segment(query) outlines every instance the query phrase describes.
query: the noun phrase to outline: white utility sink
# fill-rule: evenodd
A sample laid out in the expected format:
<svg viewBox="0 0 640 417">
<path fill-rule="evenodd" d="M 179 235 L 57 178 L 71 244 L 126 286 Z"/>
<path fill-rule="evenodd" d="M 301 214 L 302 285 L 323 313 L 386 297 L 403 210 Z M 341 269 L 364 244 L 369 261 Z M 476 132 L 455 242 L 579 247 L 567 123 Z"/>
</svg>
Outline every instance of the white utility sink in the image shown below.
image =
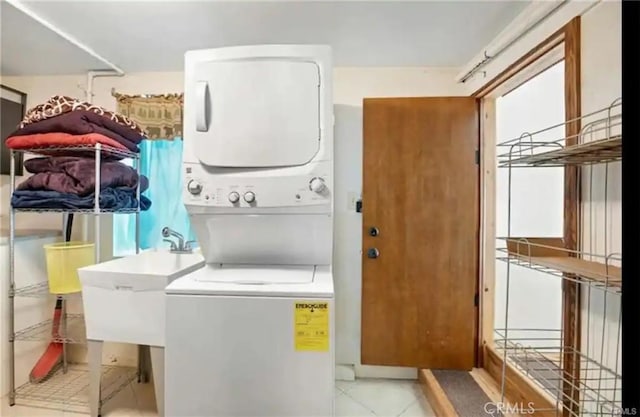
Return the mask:
<svg viewBox="0 0 640 417">
<path fill-rule="evenodd" d="M 125 257 L 78 269 L 78 273 L 82 287 L 90 372 L 90 417 L 98 417 L 100 413 L 100 385 L 102 346 L 104 341 L 136 344 L 150 346 L 150 351 L 158 412 L 159 417 L 164 417 L 164 356 L 166 315 L 165 310 L 165 287 L 174 280 L 204 266 L 205 262 L 199 251 L 192 254 L 180 254 L 161 249 L 144 251 L 136 255 Z"/>
<path fill-rule="evenodd" d="M 87 339 L 164 347 L 165 337 L 165 297 L 164 290 L 167 285 L 177 278 L 204 266 L 205 262 L 200 253 L 184 254 L 171 253 L 167 250 L 149 250 L 137 254 L 78 269 L 78 273 L 82 287 Z"/>
</svg>

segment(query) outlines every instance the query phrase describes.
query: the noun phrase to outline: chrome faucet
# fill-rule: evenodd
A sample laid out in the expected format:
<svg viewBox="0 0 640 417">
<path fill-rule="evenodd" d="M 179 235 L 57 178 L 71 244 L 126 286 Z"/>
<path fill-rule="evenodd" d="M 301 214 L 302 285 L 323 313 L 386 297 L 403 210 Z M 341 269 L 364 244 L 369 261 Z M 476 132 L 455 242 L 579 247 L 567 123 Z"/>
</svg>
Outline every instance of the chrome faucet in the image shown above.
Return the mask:
<svg viewBox="0 0 640 417">
<path fill-rule="evenodd" d="M 162 230 L 163 241 L 171 244 L 170 248 L 170 252 L 177 253 L 192 253 L 192 244 L 196 241 L 186 241 L 183 235 L 173 230 L 168 227 L 164 227 Z M 170 239 L 172 237 L 178 240 L 177 245 L 176 242 Z"/>
</svg>

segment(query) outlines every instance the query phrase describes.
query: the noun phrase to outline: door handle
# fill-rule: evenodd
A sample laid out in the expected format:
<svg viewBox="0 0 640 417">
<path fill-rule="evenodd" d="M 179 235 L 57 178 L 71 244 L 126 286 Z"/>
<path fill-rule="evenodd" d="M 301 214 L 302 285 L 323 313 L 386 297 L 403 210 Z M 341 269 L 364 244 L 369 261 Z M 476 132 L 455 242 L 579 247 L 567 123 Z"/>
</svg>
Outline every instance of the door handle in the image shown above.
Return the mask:
<svg viewBox="0 0 640 417">
<path fill-rule="evenodd" d="M 373 237 L 375 237 L 379 235 L 379 229 L 375 227 L 370 227 L 369 230 L 369 235 Z"/>
<path fill-rule="evenodd" d="M 198 81 L 196 85 L 196 101 L 197 105 L 196 118 L 196 130 L 199 132 L 207 132 L 209 129 L 209 122 L 208 120 L 210 107 L 209 100 L 209 89 L 207 81 Z"/>
<path fill-rule="evenodd" d="M 375 259 L 379 257 L 379 250 L 376 248 L 371 248 L 367 250 L 367 257 L 371 259 Z"/>
</svg>

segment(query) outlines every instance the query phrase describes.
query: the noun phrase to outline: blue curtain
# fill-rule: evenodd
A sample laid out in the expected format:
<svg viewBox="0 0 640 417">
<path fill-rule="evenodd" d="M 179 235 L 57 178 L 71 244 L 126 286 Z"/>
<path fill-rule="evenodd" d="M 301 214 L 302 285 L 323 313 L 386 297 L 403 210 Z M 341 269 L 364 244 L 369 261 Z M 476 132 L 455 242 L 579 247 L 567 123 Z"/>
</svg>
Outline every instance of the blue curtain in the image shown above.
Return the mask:
<svg viewBox="0 0 640 417">
<path fill-rule="evenodd" d="M 168 247 L 167 243 L 162 241 L 161 229 L 167 226 L 180 233 L 188 240 L 196 239 L 191 227 L 186 209 L 183 204 L 182 200 L 183 178 L 182 161 L 183 141 L 179 138 L 172 140 L 143 140 L 140 147 L 141 174 L 146 176 L 149 180 L 149 187 L 144 193 L 152 202 L 150 209 L 140 213 L 140 243 L 141 249 Z M 113 256 L 124 256 L 135 254 L 135 215 L 116 214 L 113 220 Z"/>
</svg>

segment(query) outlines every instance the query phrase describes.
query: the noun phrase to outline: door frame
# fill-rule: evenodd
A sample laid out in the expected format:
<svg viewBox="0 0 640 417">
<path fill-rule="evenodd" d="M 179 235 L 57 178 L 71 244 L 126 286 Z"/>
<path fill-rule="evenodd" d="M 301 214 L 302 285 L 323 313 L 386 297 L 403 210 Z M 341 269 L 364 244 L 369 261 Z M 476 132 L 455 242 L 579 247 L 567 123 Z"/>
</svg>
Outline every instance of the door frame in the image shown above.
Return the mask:
<svg viewBox="0 0 640 417">
<path fill-rule="evenodd" d="M 528 52 L 471 95 L 480 99 L 481 119 L 480 156 L 481 181 L 480 204 L 480 289 L 479 349 L 481 353 L 478 366 L 486 369 L 497 382 L 501 380 L 501 366 L 494 366 L 496 361 L 502 364 L 502 358 L 495 354 L 493 333 L 494 328 L 496 211 L 496 146 L 498 142 L 496 135 L 495 99 L 513 90 L 560 61 L 565 60 L 564 86 L 565 90 L 565 121 L 575 121 L 567 124 L 566 135 L 574 139 L 566 141 L 568 145 L 575 141 L 580 130 L 581 104 L 581 54 L 580 50 L 581 28 L 581 18 L 577 16 Z M 564 239 L 567 249 L 578 250 L 581 206 L 580 185 L 580 172 L 578 167 L 566 167 L 564 186 Z M 581 315 L 578 283 L 563 280 L 563 328 L 569 329 L 564 340 L 564 348 L 579 348 L 581 341 L 580 333 Z M 511 380 L 507 387 L 512 389 L 511 398 L 521 398 L 531 392 L 532 386 L 527 379 Z M 568 366 L 565 372 L 566 378 L 575 381 L 579 379 L 580 371 L 578 367 Z M 577 392 L 573 393 L 564 386 L 567 397 L 564 406 L 565 416 Z M 565 363 L 571 364 L 571 358 L 565 358 Z"/>
<path fill-rule="evenodd" d="M 1 93 L 5 93 L 8 97 L 2 97 L 8 100 L 18 103 L 17 99 L 12 101 L 11 96 L 18 96 L 22 109 L 22 118 L 26 114 L 27 108 L 27 94 L 21 91 L 0 83 L 0 95 L 5 96 Z M 20 152 L 15 153 L 16 169 L 16 176 L 22 176 L 24 171 L 23 162 L 24 158 L 24 154 Z M 2 145 L 8 153 L 9 149 L 3 144 Z M 0 138 L 0 140 L 4 140 L 6 138 Z"/>
</svg>

